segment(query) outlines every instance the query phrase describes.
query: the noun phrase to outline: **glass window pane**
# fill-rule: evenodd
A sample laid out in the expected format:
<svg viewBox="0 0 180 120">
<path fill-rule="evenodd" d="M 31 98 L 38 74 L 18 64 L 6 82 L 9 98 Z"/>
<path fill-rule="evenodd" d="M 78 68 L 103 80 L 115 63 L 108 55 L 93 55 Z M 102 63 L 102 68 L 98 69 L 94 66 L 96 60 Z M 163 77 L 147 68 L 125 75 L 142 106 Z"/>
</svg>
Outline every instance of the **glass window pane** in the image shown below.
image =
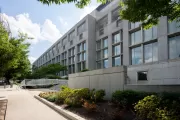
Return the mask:
<svg viewBox="0 0 180 120">
<path fill-rule="evenodd" d="M 141 36 L 141 30 L 133 33 L 131 33 L 131 45 L 139 43 L 142 41 Z"/>
<path fill-rule="evenodd" d="M 121 51 L 120 45 L 116 45 L 118 46 L 113 46 L 113 55 L 118 55 L 122 52 Z"/>
<path fill-rule="evenodd" d="M 153 39 L 156 39 L 157 37 L 157 26 L 154 26 L 153 29 Z"/>
<path fill-rule="evenodd" d="M 152 62 L 152 54 L 153 56 L 152 49 L 152 44 L 148 44 L 144 46 L 144 57 L 145 61 L 144 59 L 145 63 Z"/>
<path fill-rule="evenodd" d="M 153 43 L 153 62 L 156 61 L 158 61 L 158 42 L 154 42 L 156 43 Z"/>
<path fill-rule="evenodd" d="M 144 31 L 144 41 L 147 41 L 152 39 L 152 28 L 145 30 Z"/>
<path fill-rule="evenodd" d="M 175 20 L 171 22 L 168 22 L 168 32 L 171 33 L 177 32 L 180 31 L 180 27 L 178 26 L 180 26 L 180 22 L 176 20 Z"/>
<path fill-rule="evenodd" d="M 120 66 L 121 64 L 121 60 L 119 55 L 118 57 L 114 57 L 113 60 L 113 66 Z"/>
<path fill-rule="evenodd" d="M 108 47 L 108 41 L 109 40 L 105 39 L 103 41 L 103 48 Z"/>
<path fill-rule="evenodd" d="M 169 58 L 172 59 L 180 57 L 180 36 L 175 36 L 177 37 L 173 37 L 169 39 Z"/>
<path fill-rule="evenodd" d="M 86 69 L 86 62 L 83 62 L 82 65 L 82 69 Z"/>
<path fill-rule="evenodd" d="M 108 68 L 108 59 L 104 60 L 103 61 L 103 68 Z"/>
<path fill-rule="evenodd" d="M 118 33 L 114 35 L 113 38 L 113 44 L 117 43 L 121 41 L 120 37 L 120 33 Z"/>
<path fill-rule="evenodd" d="M 132 51 L 132 64 L 138 64 L 142 63 L 142 54 L 141 47 L 136 47 L 138 48 L 133 48 Z"/>
<path fill-rule="evenodd" d="M 83 60 L 86 60 L 86 53 L 84 51 L 83 56 Z"/>
<path fill-rule="evenodd" d="M 107 58 L 108 56 L 108 49 L 104 49 L 106 50 L 103 50 L 103 58 Z"/>
<path fill-rule="evenodd" d="M 83 43 L 83 50 L 86 50 L 86 43 Z"/>
</svg>

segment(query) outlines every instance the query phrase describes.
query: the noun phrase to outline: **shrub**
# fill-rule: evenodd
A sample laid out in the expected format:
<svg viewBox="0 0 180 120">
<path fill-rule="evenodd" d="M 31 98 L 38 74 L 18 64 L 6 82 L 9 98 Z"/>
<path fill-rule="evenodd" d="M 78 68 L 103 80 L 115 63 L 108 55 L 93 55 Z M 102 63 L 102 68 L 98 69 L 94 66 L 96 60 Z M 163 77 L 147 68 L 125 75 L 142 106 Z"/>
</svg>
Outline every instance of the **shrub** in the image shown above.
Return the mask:
<svg viewBox="0 0 180 120">
<path fill-rule="evenodd" d="M 85 100 L 83 106 L 88 112 L 91 112 L 96 110 L 97 109 L 97 105 L 93 102 L 92 102 Z"/>
<path fill-rule="evenodd" d="M 48 96 L 47 99 L 47 100 L 51 102 L 55 102 L 57 98 L 57 93 L 55 94 L 56 93 L 53 94 Z"/>
<path fill-rule="evenodd" d="M 83 69 L 83 70 L 80 71 L 82 72 L 90 71 L 87 69 Z"/>
<path fill-rule="evenodd" d="M 127 90 L 121 91 L 118 90 L 116 91 L 112 94 L 112 101 L 118 104 L 122 107 L 124 107 L 133 108 L 134 104 L 145 97 L 149 95 L 155 94 L 156 93 L 141 92 L 134 91 L 130 90 Z"/>
<path fill-rule="evenodd" d="M 83 103 L 83 101 L 81 100 L 85 99 L 89 99 L 90 98 L 89 95 L 89 89 L 87 88 L 83 88 L 81 89 L 76 89 L 72 90 L 71 94 L 69 94 L 69 95 L 65 100 L 65 104 L 69 105 L 70 106 L 77 107 L 82 105 Z"/>
<path fill-rule="evenodd" d="M 102 101 L 105 95 L 105 90 L 98 90 L 95 92 L 95 96 L 96 102 L 101 101 Z"/>
<path fill-rule="evenodd" d="M 139 120 L 151 119 L 155 118 L 155 112 L 159 105 L 160 101 L 160 100 L 157 96 L 153 95 L 149 96 L 148 96 L 141 100 L 136 104 L 134 108 L 136 112 L 136 114 Z"/>
</svg>

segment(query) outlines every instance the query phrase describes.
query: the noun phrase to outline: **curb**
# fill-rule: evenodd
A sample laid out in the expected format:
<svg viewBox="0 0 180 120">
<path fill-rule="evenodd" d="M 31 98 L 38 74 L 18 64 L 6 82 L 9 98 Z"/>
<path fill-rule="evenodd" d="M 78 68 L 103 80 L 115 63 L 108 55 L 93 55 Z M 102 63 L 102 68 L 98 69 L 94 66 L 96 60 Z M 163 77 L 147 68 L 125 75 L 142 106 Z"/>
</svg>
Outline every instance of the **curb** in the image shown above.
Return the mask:
<svg viewBox="0 0 180 120">
<path fill-rule="evenodd" d="M 34 95 L 34 99 L 35 98 L 38 100 L 51 108 L 61 115 L 62 115 L 71 120 L 87 120 L 69 111 L 64 109 L 57 105 L 55 105 L 55 104 L 48 101 L 36 95 Z"/>
<path fill-rule="evenodd" d="M 1 103 L 0 108 L 0 120 L 5 120 L 6 115 L 7 105 L 8 101 L 7 98 L 0 98 L 0 105 Z"/>
</svg>

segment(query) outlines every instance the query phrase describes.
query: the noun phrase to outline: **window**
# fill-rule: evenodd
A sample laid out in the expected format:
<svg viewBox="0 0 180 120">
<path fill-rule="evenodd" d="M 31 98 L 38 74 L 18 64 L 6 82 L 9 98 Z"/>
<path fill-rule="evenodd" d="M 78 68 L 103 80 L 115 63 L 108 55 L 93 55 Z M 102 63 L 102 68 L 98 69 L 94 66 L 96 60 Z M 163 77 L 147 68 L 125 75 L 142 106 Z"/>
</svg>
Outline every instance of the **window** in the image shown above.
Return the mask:
<svg viewBox="0 0 180 120">
<path fill-rule="evenodd" d="M 108 16 L 107 15 L 101 19 L 97 22 L 97 29 L 100 30 L 106 26 L 107 26 L 108 22 Z"/>
<path fill-rule="evenodd" d="M 70 45 L 73 45 L 73 40 L 71 40 L 70 43 Z"/>
<path fill-rule="evenodd" d="M 174 36 L 176 37 L 169 38 L 169 58 L 172 59 L 176 58 L 180 58 L 180 36 Z"/>
<path fill-rule="evenodd" d="M 117 20 L 116 26 L 119 27 L 121 26 L 122 20 Z"/>
<path fill-rule="evenodd" d="M 70 75 L 71 73 L 71 66 L 69 66 L 68 71 Z"/>
<path fill-rule="evenodd" d="M 113 56 L 119 55 L 121 52 L 121 50 L 120 45 L 115 45 L 117 46 L 113 46 Z"/>
<path fill-rule="evenodd" d="M 86 43 L 84 42 L 82 46 L 83 47 L 83 51 L 87 50 L 86 49 Z"/>
<path fill-rule="evenodd" d="M 140 26 L 140 22 L 135 22 L 137 23 L 130 23 L 130 28 L 132 29 L 136 28 Z"/>
<path fill-rule="evenodd" d="M 131 51 L 132 56 L 131 57 L 132 61 L 132 65 L 137 64 L 143 63 L 142 62 L 142 56 L 141 47 L 135 47 L 137 48 L 133 48 Z"/>
<path fill-rule="evenodd" d="M 104 33 L 104 28 L 103 28 L 99 30 L 99 36 L 103 35 Z"/>
<path fill-rule="evenodd" d="M 103 40 L 103 48 L 108 47 L 108 39 L 107 38 Z"/>
<path fill-rule="evenodd" d="M 55 55 L 56 51 L 55 47 L 53 47 L 53 57 Z"/>
<path fill-rule="evenodd" d="M 84 23 L 80 25 L 77 29 L 77 31 L 78 35 L 83 32 L 85 31 L 85 21 Z"/>
<path fill-rule="evenodd" d="M 108 56 L 108 49 L 104 49 L 103 52 L 103 58 L 107 58 Z"/>
<path fill-rule="evenodd" d="M 168 22 L 168 32 L 171 33 L 179 32 L 180 30 L 180 26 L 179 28 L 180 24 L 180 21 L 175 20 L 171 22 Z"/>
<path fill-rule="evenodd" d="M 140 30 L 138 31 L 137 31 L 133 33 L 131 33 L 131 45 L 132 45 L 142 42 L 141 34 L 141 30 Z"/>
<path fill-rule="evenodd" d="M 61 52 L 59 51 L 60 49 L 60 41 L 57 46 L 58 52 Z"/>
<path fill-rule="evenodd" d="M 78 62 L 82 61 L 82 54 L 80 54 L 82 53 L 78 54 Z"/>
<path fill-rule="evenodd" d="M 81 52 L 82 50 L 82 44 L 79 44 L 78 47 L 78 52 Z"/>
<path fill-rule="evenodd" d="M 73 30 L 69 35 L 69 41 L 73 40 L 75 36 L 75 30 Z"/>
<path fill-rule="evenodd" d="M 142 81 L 147 80 L 147 71 L 141 71 L 143 72 L 138 72 L 137 74 L 138 80 Z"/>
<path fill-rule="evenodd" d="M 112 11 L 112 22 L 113 22 L 119 19 L 119 12 L 120 8 L 119 7 L 117 8 L 116 9 Z"/>
<path fill-rule="evenodd" d="M 83 37 L 83 33 L 82 32 L 79 36 L 80 41 Z"/>
<path fill-rule="evenodd" d="M 78 72 L 82 71 L 81 70 L 81 63 L 78 63 Z"/>
<path fill-rule="evenodd" d="M 68 52 L 68 55 L 70 58 L 71 54 L 71 48 Z"/>
<path fill-rule="evenodd" d="M 121 64 L 121 60 L 119 55 L 118 57 L 113 57 L 113 67 L 118 66 L 122 65 Z"/>
<path fill-rule="evenodd" d="M 69 63 L 70 65 L 71 63 L 71 59 L 70 57 L 68 61 Z"/>
<path fill-rule="evenodd" d="M 75 73 L 75 65 L 72 65 L 72 73 Z"/>
<path fill-rule="evenodd" d="M 86 60 L 86 53 L 85 51 L 82 55 L 82 59 L 83 61 Z"/>
<path fill-rule="evenodd" d="M 151 44 L 144 45 L 144 62 L 146 63 L 151 62 L 158 61 L 158 44 L 156 41 L 155 43 L 151 43 Z"/>
<path fill-rule="evenodd" d="M 74 51 L 75 53 L 75 48 L 72 48 L 71 53 L 72 51 L 71 55 L 75 55 Z"/>
<path fill-rule="evenodd" d="M 97 51 L 97 60 L 101 59 L 101 51 Z"/>
<path fill-rule="evenodd" d="M 96 46 L 97 44 L 97 49 L 101 49 L 101 40 L 100 40 L 98 42 L 97 40 Z"/>
<path fill-rule="evenodd" d="M 103 68 L 108 68 L 108 59 L 104 60 L 103 61 Z"/>
<path fill-rule="evenodd" d="M 65 44 L 63 47 L 63 50 L 65 50 Z"/>
<path fill-rule="evenodd" d="M 154 39 L 158 38 L 157 37 L 157 26 L 155 26 L 149 29 L 145 30 L 144 31 L 144 41 L 148 41 Z"/>
<path fill-rule="evenodd" d="M 86 62 L 82 62 L 82 70 L 86 69 Z"/>
<path fill-rule="evenodd" d="M 101 61 L 97 61 L 97 69 L 101 69 Z"/>
<path fill-rule="evenodd" d="M 117 43 L 121 41 L 121 38 L 120 33 L 117 33 L 113 35 L 113 44 Z"/>
</svg>

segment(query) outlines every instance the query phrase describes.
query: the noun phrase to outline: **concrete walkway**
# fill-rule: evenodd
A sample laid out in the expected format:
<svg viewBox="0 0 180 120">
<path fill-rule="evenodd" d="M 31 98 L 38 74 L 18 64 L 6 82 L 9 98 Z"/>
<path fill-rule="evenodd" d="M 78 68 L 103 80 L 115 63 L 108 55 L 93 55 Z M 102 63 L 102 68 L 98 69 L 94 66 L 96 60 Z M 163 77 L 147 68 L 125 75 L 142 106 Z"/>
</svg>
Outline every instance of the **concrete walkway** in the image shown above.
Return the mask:
<svg viewBox="0 0 180 120">
<path fill-rule="evenodd" d="M 6 114 L 6 120 L 67 120 L 67 119 L 57 113 L 53 110 L 42 103 L 34 98 L 33 95 L 38 93 L 40 91 L 32 91 L 17 89 L 10 89 L 4 90 L 0 88 L 0 96 L 5 96 L 8 98 L 8 102 Z"/>
</svg>

